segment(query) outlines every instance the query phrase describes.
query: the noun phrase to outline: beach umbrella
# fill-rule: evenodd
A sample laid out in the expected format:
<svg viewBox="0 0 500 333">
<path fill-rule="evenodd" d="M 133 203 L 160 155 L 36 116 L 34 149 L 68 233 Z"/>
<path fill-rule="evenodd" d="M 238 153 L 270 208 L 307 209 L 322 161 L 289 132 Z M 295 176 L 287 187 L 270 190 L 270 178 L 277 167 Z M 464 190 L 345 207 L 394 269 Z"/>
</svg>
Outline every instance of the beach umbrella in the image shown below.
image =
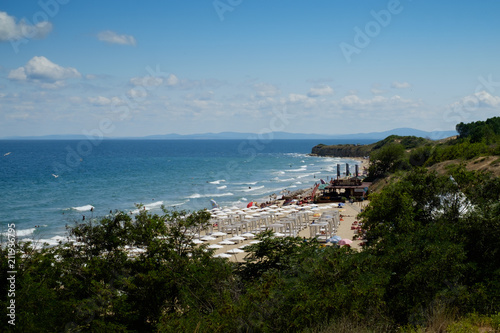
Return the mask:
<svg viewBox="0 0 500 333">
<path fill-rule="evenodd" d="M 213 249 L 219 249 L 223 248 L 223 246 L 216 244 L 212 244 L 210 245 L 206 248 Z"/>
<path fill-rule="evenodd" d="M 209 241 L 216 240 L 216 238 L 211 236 L 205 236 L 201 238 L 199 238 L 203 241 Z"/>
<path fill-rule="evenodd" d="M 202 240 L 198 239 L 193 239 L 192 242 L 196 244 L 201 244 L 204 242 Z"/>
<path fill-rule="evenodd" d="M 225 240 L 220 242 L 219 243 L 219 244 L 224 245 L 233 245 L 236 243 L 229 240 Z"/>
<path fill-rule="evenodd" d="M 238 248 L 233 248 L 235 249 L 231 249 L 227 251 L 226 252 L 226 253 L 237 254 L 237 253 L 241 253 L 245 252 L 245 251 Z"/>
<path fill-rule="evenodd" d="M 224 236 L 228 234 L 227 233 L 221 232 L 215 232 L 211 234 L 211 236 L 216 237 Z"/>
<path fill-rule="evenodd" d="M 287 236 L 285 234 L 277 232 L 278 233 L 274 233 L 274 236 L 277 237 L 282 237 Z"/>
<path fill-rule="evenodd" d="M 247 238 L 240 236 L 235 236 L 230 238 L 227 240 L 234 241 L 243 241 Z"/>
<path fill-rule="evenodd" d="M 228 254 L 224 253 L 219 254 L 215 255 L 212 257 L 221 258 L 231 258 L 232 256 Z"/>
<path fill-rule="evenodd" d="M 255 234 L 251 233 L 245 233 L 240 236 L 242 236 L 247 238 L 251 238 L 255 237 Z"/>
<path fill-rule="evenodd" d="M 257 244 L 261 242 L 260 240 L 253 240 L 255 241 L 250 241 L 250 244 Z"/>
<path fill-rule="evenodd" d="M 348 245 L 352 243 L 352 240 L 348 239 L 341 239 L 338 243 L 338 245 Z"/>
</svg>

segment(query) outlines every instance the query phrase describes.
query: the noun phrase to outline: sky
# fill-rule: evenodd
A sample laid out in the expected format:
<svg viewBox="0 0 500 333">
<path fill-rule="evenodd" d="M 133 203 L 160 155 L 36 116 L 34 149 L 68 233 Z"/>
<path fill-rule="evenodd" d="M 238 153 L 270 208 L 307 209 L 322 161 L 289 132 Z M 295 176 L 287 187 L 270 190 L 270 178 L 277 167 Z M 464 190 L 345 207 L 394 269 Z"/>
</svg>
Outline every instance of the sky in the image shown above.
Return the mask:
<svg viewBox="0 0 500 333">
<path fill-rule="evenodd" d="M 5 0 L 0 3 L 0 137 L 64 134 L 122 137 L 177 133 L 188 134 L 227 131 L 261 133 L 276 131 L 299 133 L 341 134 L 376 132 L 405 127 L 429 131 L 453 130 L 457 123 L 481 120 L 500 115 L 500 2 L 496 0 L 472 1 L 384 0 L 336 0 L 167 0 L 135 1 L 53 0 L 25 1 Z"/>
</svg>

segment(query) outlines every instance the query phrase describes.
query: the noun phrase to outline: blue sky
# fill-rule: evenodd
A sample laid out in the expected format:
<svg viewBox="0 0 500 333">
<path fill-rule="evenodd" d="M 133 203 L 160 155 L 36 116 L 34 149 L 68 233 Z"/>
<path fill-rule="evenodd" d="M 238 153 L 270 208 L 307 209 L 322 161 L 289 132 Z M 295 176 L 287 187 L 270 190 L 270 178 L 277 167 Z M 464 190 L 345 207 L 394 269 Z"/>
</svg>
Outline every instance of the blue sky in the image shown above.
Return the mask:
<svg viewBox="0 0 500 333">
<path fill-rule="evenodd" d="M 411 127 L 429 131 L 454 129 L 455 123 L 482 120 L 500 114 L 500 2 L 494 0 L 476 1 L 432 1 L 416 0 L 364 1 L 298 0 L 280 1 L 248 0 L 88 1 L 66 0 L 43 0 L 39 1 L 3 1 L 0 5 L 0 136 L 99 133 L 112 137 L 175 133 L 183 134 L 228 131 L 261 133 L 273 130 L 301 133 L 341 134 L 380 131 L 401 127 Z"/>
</svg>

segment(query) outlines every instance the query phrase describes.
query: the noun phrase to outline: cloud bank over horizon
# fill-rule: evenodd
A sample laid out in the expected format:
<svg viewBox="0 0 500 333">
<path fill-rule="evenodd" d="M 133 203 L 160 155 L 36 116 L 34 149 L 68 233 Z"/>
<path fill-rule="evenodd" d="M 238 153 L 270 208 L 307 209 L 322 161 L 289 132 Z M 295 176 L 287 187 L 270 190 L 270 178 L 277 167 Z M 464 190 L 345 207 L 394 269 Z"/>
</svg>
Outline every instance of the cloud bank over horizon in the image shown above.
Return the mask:
<svg viewBox="0 0 500 333">
<path fill-rule="evenodd" d="M 112 136 L 138 136 L 173 133 L 185 134 L 232 131 L 257 133 L 274 126 L 285 132 L 335 134 L 384 131 L 395 128 L 408 127 L 429 131 L 454 129 L 457 123 L 484 119 L 500 114 L 500 70 L 493 55 L 498 53 L 500 46 L 488 42 L 500 22 L 491 14 L 500 4 L 488 3 L 489 11 L 472 4 L 454 10 L 455 17 L 450 16 L 448 7 L 436 4 L 429 13 L 429 5 L 404 1 L 400 15 L 376 34 L 367 34 L 366 46 L 347 63 L 338 46 L 352 36 L 352 29 L 365 27 L 366 13 L 383 9 L 372 3 L 359 5 L 323 3 L 312 6 L 303 1 L 288 7 L 290 16 L 279 15 L 284 5 L 270 4 L 258 27 L 251 23 L 252 15 L 263 3 L 245 3 L 232 12 L 226 12 L 223 22 L 210 5 L 193 7 L 183 3 L 117 7 L 111 4 L 71 3 L 52 15 L 38 15 L 42 10 L 35 5 L 25 7 L 11 2 L 0 14 L 0 46 L 3 57 L 0 69 L 0 130 L 5 136 L 80 133 L 94 129 L 104 120 L 114 123 Z M 428 12 L 429 26 L 437 25 L 456 38 L 445 40 L 398 18 L 418 19 Z M 12 42 L 23 39 L 28 33 L 31 37 L 29 41 L 18 45 L 19 52 L 14 52 Z M 469 17 L 476 17 L 484 22 L 483 26 L 475 26 Z M 320 22 L 327 30 L 316 27 Z M 276 119 L 283 119 L 279 127 Z M 343 15 L 333 19 L 332 14 Z"/>
</svg>

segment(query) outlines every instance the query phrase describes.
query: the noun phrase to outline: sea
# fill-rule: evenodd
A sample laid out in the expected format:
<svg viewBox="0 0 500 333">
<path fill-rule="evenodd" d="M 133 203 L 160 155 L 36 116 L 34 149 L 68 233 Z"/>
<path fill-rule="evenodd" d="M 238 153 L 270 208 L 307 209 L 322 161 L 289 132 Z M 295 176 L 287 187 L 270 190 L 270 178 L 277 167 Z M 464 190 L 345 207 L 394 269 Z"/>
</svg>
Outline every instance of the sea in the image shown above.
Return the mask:
<svg viewBox="0 0 500 333">
<path fill-rule="evenodd" d="M 246 140 L 29 140 L 0 140 L 0 240 L 5 243 L 9 225 L 13 225 L 18 239 L 33 240 L 40 242 L 54 243 L 58 238 L 67 235 L 67 226 L 86 220 L 99 218 L 112 212 L 123 211 L 133 215 L 138 212 L 137 204 L 154 213 L 161 213 L 161 208 L 191 211 L 212 208 L 212 200 L 222 207 L 245 207 L 250 201 L 266 202 L 274 195 L 280 197 L 284 192 L 311 187 L 322 179 L 326 181 L 336 175 L 340 163 L 341 173 L 345 172 L 345 164 L 356 165 L 356 161 L 348 159 L 310 156 L 311 150 L 317 144 L 342 144 L 349 143 L 370 144 L 372 140 L 275 140 L 261 138 L 250 138 Z"/>
</svg>

